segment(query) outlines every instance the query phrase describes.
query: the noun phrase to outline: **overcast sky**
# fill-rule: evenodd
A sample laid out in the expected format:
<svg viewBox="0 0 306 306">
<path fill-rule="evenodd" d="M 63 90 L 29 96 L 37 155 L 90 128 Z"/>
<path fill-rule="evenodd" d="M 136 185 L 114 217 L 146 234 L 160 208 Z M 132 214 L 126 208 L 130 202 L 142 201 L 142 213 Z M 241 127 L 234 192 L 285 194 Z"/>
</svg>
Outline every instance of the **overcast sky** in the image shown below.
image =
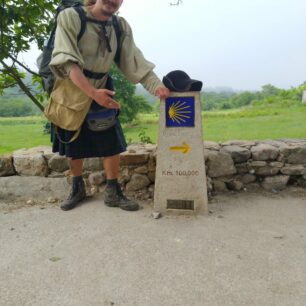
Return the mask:
<svg viewBox="0 0 306 306">
<path fill-rule="evenodd" d="M 299 85 L 306 80 L 306 0 L 183 0 L 183 4 L 178 6 L 169 6 L 170 0 L 124 0 L 120 13 L 132 26 L 136 43 L 143 52 L 146 58 L 156 64 L 156 72 L 160 78 L 172 70 L 180 69 L 188 73 L 191 77 L 202 80 L 205 87 L 227 86 L 240 90 L 255 90 L 268 83 L 283 88 Z M 33 59 L 37 54 L 37 50 L 23 57 L 33 66 Z"/>
</svg>

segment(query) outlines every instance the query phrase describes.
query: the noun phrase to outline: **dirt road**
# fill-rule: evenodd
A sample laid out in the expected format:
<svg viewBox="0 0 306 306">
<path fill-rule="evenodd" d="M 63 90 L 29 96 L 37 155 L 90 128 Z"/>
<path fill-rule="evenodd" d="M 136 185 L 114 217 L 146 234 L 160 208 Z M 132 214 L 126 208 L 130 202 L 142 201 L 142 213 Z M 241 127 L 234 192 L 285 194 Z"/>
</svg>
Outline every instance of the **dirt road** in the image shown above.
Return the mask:
<svg viewBox="0 0 306 306">
<path fill-rule="evenodd" d="M 0 305 L 46 305 L 85 306 L 89 305 L 118 306 L 229 306 L 256 305 L 260 306 L 305 305 L 306 298 L 305 253 L 305 233 L 306 191 L 295 189 L 282 194 L 256 193 L 225 194 L 214 197 L 209 206 L 210 216 L 165 216 L 157 220 L 152 218 L 152 202 L 142 203 L 143 209 L 133 213 L 106 207 L 99 196 L 69 212 L 63 212 L 51 204 L 43 204 L 43 195 L 40 203 L 31 207 L 14 204 L 10 205 L 5 199 L 10 189 L 8 182 L 5 191 L 0 189 L 2 200 L 0 207 Z M 54 192 L 52 184 L 48 191 Z"/>
</svg>

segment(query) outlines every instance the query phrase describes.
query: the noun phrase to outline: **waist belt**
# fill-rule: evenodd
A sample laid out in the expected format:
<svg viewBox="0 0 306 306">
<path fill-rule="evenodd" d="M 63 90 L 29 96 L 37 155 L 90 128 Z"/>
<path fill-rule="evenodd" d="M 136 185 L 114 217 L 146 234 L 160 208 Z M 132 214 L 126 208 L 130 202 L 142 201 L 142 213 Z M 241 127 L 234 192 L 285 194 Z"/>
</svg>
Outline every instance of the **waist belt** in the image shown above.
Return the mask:
<svg viewBox="0 0 306 306">
<path fill-rule="evenodd" d="M 102 79 L 104 76 L 108 74 L 109 73 L 103 73 L 93 72 L 89 70 L 84 69 L 83 72 L 86 77 L 93 79 Z"/>
</svg>

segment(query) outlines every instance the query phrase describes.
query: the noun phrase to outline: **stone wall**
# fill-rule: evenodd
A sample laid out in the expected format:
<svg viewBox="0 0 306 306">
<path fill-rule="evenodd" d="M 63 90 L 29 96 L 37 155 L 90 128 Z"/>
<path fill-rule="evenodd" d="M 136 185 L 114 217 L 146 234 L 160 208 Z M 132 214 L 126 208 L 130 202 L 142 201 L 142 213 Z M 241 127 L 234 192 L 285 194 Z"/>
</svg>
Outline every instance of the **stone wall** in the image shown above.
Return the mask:
<svg viewBox="0 0 306 306">
<path fill-rule="evenodd" d="M 255 141 L 231 141 L 223 143 L 205 141 L 203 146 L 206 168 L 208 193 L 232 190 L 246 190 L 255 185 L 259 185 L 268 190 L 276 191 L 284 189 L 288 184 L 292 184 L 306 187 L 306 140 L 283 139 L 285 140 Z M 68 181 L 71 179 L 67 159 L 51 152 L 50 147 L 39 147 L 27 150 L 19 150 L 10 155 L 0 156 L 0 176 L 9 176 L 13 175 L 51 177 L 66 177 Z M 130 145 L 127 152 L 121 154 L 121 170 L 120 181 L 124 187 L 127 194 L 131 194 L 135 197 L 148 198 L 153 196 L 154 188 L 156 161 L 156 145 L 146 144 Z M 101 160 L 97 158 L 85 159 L 84 170 L 84 175 L 88 187 L 94 192 L 102 191 L 105 181 L 105 175 L 102 169 Z"/>
</svg>

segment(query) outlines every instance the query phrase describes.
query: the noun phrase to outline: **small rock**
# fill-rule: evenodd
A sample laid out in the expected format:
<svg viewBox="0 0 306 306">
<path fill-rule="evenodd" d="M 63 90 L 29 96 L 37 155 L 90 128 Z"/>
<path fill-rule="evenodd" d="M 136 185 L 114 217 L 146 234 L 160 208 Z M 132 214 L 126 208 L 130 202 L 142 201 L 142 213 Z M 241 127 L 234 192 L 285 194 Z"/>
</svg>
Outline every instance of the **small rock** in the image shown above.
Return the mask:
<svg viewBox="0 0 306 306">
<path fill-rule="evenodd" d="M 266 177 L 263 181 L 262 183 L 262 187 L 267 190 L 273 190 L 273 189 L 277 191 L 283 190 L 286 186 L 288 182 L 290 177 L 288 176 L 283 175 L 279 175 L 279 176 L 270 177 Z"/>
<path fill-rule="evenodd" d="M 52 257 L 48 259 L 53 262 L 56 262 L 62 259 L 59 257 Z"/>
<path fill-rule="evenodd" d="M 257 161 L 276 160 L 279 154 L 279 150 L 273 146 L 269 144 L 264 144 L 262 143 L 252 147 L 251 151 L 253 160 Z"/>
<path fill-rule="evenodd" d="M 153 212 L 153 217 L 154 219 L 158 219 L 161 218 L 161 213 L 159 212 Z"/>
<path fill-rule="evenodd" d="M 143 174 L 147 174 L 148 172 L 148 167 L 146 166 L 143 166 L 139 167 L 134 170 L 136 172 L 134 173 Z"/>
<path fill-rule="evenodd" d="M 126 190 L 129 191 L 135 191 L 140 190 L 150 185 L 151 182 L 150 181 L 147 176 L 140 174 L 134 173 L 136 174 L 133 174 L 130 181 L 126 186 Z"/>
<path fill-rule="evenodd" d="M 34 203 L 33 200 L 28 200 L 26 203 L 26 204 L 31 205 L 35 204 Z"/>
<path fill-rule="evenodd" d="M 226 182 L 227 187 L 231 190 L 240 191 L 244 186 L 242 182 L 235 180 L 231 181 L 230 180 L 227 184 Z"/>
<path fill-rule="evenodd" d="M 56 203 L 58 199 L 50 197 L 47 199 L 48 204 L 49 203 Z"/>
<path fill-rule="evenodd" d="M 244 184 L 248 184 L 253 182 L 256 181 L 256 176 L 251 174 L 246 174 L 242 176 L 241 175 L 240 181 Z"/>
<path fill-rule="evenodd" d="M 284 239 L 285 236 L 283 235 L 279 235 L 281 236 L 275 236 L 272 238 L 277 239 Z"/>
<path fill-rule="evenodd" d="M 90 189 L 90 194 L 93 195 L 98 193 L 99 191 L 99 187 L 97 186 L 95 186 Z"/>
<path fill-rule="evenodd" d="M 100 171 L 103 169 L 103 166 L 101 158 L 93 157 L 95 158 L 88 158 L 84 159 L 83 170 L 83 177 L 85 171 L 91 172 L 95 172 Z"/>
<path fill-rule="evenodd" d="M 221 192 L 228 191 L 228 190 L 225 183 L 223 181 L 219 180 L 213 180 L 212 182 L 213 190 L 216 192 Z"/>
<path fill-rule="evenodd" d="M 98 171 L 100 172 L 96 172 L 89 174 L 88 178 L 90 186 L 98 186 L 105 182 L 106 181 L 106 177 L 104 171 Z"/>
<path fill-rule="evenodd" d="M 54 154 L 48 161 L 48 167 L 52 170 L 50 171 L 54 171 L 58 173 L 61 173 L 68 170 L 69 169 L 69 165 L 68 160 L 66 157 L 60 156 L 56 154 Z"/>
</svg>

